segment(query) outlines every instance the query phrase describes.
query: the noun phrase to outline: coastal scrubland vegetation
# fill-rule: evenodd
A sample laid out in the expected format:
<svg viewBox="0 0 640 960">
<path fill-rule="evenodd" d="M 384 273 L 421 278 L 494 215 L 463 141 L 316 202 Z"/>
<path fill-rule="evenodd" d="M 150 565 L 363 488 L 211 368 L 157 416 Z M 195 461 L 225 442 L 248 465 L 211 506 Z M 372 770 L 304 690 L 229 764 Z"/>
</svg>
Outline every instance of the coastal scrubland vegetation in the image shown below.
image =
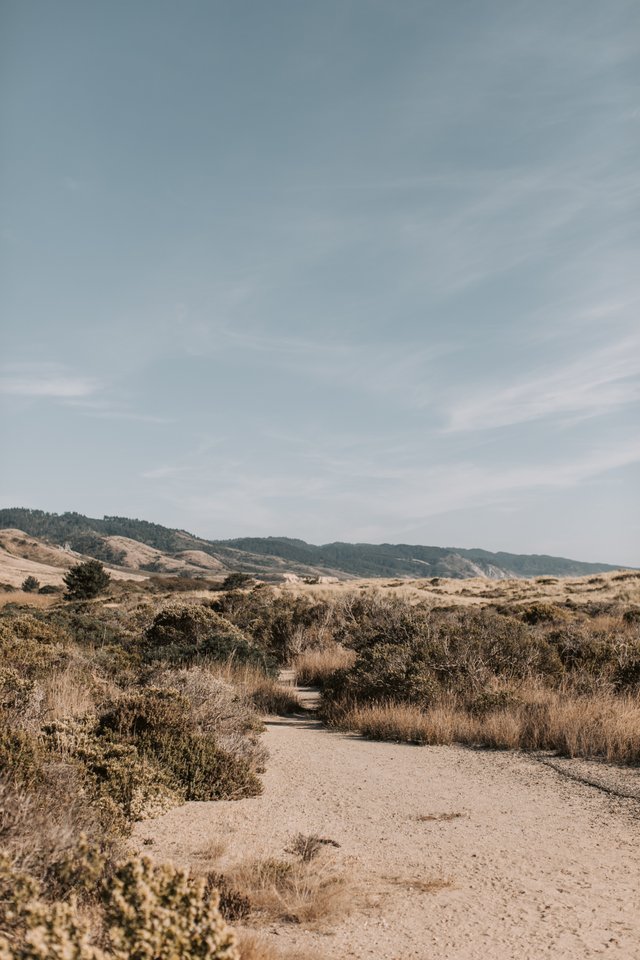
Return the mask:
<svg viewBox="0 0 640 960">
<path fill-rule="evenodd" d="M 345 873 L 326 852 L 321 838 L 297 838 L 281 859 L 247 861 L 223 870 L 213 863 L 198 877 L 132 854 L 128 838 L 134 822 L 156 816 L 188 800 L 235 800 L 258 795 L 267 758 L 260 739 L 264 714 L 300 711 L 296 692 L 277 678 L 282 667 L 292 668 L 299 684 L 321 689 L 320 717 L 330 729 L 351 731 L 370 738 L 418 744 L 463 744 L 496 749 L 540 750 L 623 763 L 640 761 L 640 579 L 631 571 L 603 581 L 616 589 L 585 594 L 558 589 L 555 599 L 537 598 L 520 585 L 478 602 L 458 604 L 393 589 L 279 589 L 244 582 L 239 589 L 181 591 L 174 581 L 113 585 L 111 594 L 97 599 L 65 601 L 57 594 L 46 607 L 9 602 L 0 611 L 0 953 L 1 959 L 74 957 L 78 960 L 145 956 L 140 944 L 153 942 L 154 957 L 269 958 L 274 949 L 247 931 L 238 939 L 230 927 L 277 919 L 312 924 L 340 914 L 350 899 Z"/>
<path fill-rule="evenodd" d="M 279 689 L 269 658 L 233 624 L 204 604 L 134 596 L 117 603 L 110 596 L 96 601 L 58 603 L 46 610 L 6 605 L 0 617 L 0 954 L 4 958 L 112 958 L 146 956 L 141 944 L 151 944 L 151 957 L 240 957 L 235 938 L 218 907 L 218 888 L 205 881 L 131 855 L 127 842 L 133 824 L 189 800 L 232 800 L 259 795 L 266 756 L 260 740 L 263 713 L 280 696 L 289 710 L 297 704 L 291 692 Z"/>
</svg>

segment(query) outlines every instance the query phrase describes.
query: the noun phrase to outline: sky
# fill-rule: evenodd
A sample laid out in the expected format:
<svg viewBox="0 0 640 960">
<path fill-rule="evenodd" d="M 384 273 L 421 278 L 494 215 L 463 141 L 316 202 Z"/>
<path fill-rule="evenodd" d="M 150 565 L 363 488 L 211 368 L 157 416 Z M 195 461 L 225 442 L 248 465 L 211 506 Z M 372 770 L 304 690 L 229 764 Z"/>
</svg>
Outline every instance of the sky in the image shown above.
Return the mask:
<svg viewBox="0 0 640 960">
<path fill-rule="evenodd" d="M 640 566 L 640 166 L 640 5 L 634 0 L 209 0 L 77 0 L 0 0 L 0 445 L 0 505 L 138 517 L 215 538 L 284 534 L 321 544 L 335 540 L 416 543 L 547 554 Z"/>
</svg>

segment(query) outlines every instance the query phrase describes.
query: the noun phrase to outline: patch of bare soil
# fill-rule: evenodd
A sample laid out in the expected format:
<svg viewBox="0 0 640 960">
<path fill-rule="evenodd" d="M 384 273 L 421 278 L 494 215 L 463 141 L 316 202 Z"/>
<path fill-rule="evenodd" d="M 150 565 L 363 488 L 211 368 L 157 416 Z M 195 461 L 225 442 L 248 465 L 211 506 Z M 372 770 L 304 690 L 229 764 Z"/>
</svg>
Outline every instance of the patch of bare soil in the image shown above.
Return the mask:
<svg viewBox="0 0 640 960">
<path fill-rule="evenodd" d="M 190 803 L 136 828 L 135 843 L 156 858 L 202 869 L 203 851 L 228 849 L 221 866 L 263 858 L 282 857 L 295 837 L 314 835 L 339 843 L 334 855 L 353 879 L 353 912 L 315 928 L 273 920 L 262 931 L 272 943 L 327 958 L 376 958 L 380 960 L 486 960 L 538 960 L 543 956 L 575 960 L 607 956 L 631 960 L 638 957 L 640 914 L 638 910 L 640 801 L 629 799 L 640 784 L 639 772 L 626 770 L 614 775 L 588 764 L 557 769 L 532 756 L 448 747 L 420 747 L 374 742 L 325 730 L 313 718 L 271 719 L 265 739 L 270 752 L 263 796 L 236 802 Z M 588 782 L 600 773 L 605 790 Z"/>
</svg>

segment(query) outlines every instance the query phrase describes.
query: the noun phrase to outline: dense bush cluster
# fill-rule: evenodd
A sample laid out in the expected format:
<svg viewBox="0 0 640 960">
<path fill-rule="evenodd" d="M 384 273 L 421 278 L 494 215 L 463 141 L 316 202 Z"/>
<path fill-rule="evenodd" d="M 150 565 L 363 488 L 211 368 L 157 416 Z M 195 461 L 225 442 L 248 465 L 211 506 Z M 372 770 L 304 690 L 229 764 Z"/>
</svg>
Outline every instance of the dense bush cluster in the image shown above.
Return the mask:
<svg viewBox="0 0 640 960">
<path fill-rule="evenodd" d="M 0 960 L 157 960 L 239 960 L 236 937 L 218 910 L 218 893 L 214 890 L 205 888 L 205 880 L 195 881 L 172 866 L 156 866 L 147 858 L 131 858 L 118 864 L 107 879 L 101 882 L 97 893 L 98 921 L 83 912 L 76 902 L 50 902 L 44 896 L 40 885 L 28 875 L 17 870 L 6 857 L 1 857 L 0 865 Z"/>
<path fill-rule="evenodd" d="M 184 800 L 235 799 L 258 794 L 265 755 L 259 740 L 262 725 L 248 692 L 233 684 L 233 677 L 211 672 L 222 655 L 220 645 L 212 656 L 214 637 L 229 642 L 228 657 L 251 647 L 241 632 L 209 609 L 175 617 L 175 605 L 155 607 L 146 600 L 116 609 L 110 604 L 65 604 L 45 614 L 6 609 L 0 617 L 0 924 L 1 958 L 157 958 L 237 957 L 234 941 L 221 919 L 211 889 L 206 895 L 183 876 L 133 860 L 119 867 L 132 822 L 160 814 Z M 206 648 L 195 666 L 191 655 L 176 659 L 175 649 Z M 149 656 L 153 637 L 172 654 Z M 95 915 L 99 916 L 100 936 L 95 938 Z M 93 917 L 89 927 L 82 917 L 87 910 Z"/>
<path fill-rule="evenodd" d="M 267 669 L 269 657 L 263 647 L 249 640 L 240 629 L 211 608 L 200 603 L 187 603 L 183 601 L 173 601 L 165 604 L 154 618 L 145 635 L 145 654 L 147 658 L 185 664 L 209 660 L 220 661 L 233 660 L 237 663 L 255 665 Z"/>
<path fill-rule="evenodd" d="M 623 610 L 536 603 L 504 605 L 496 608 L 461 607 L 438 609 L 397 598 L 383 601 L 379 598 L 359 597 L 343 611 L 339 627 L 341 643 L 354 651 L 354 661 L 324 677 L 322 715 L 328 723 L 382 738 L 434 743 L 460 741 L 526 749 L 551 749 L 572 755 L 599 756 L 631 763 L 640 759 L 640 628 Z"/>
</svg>

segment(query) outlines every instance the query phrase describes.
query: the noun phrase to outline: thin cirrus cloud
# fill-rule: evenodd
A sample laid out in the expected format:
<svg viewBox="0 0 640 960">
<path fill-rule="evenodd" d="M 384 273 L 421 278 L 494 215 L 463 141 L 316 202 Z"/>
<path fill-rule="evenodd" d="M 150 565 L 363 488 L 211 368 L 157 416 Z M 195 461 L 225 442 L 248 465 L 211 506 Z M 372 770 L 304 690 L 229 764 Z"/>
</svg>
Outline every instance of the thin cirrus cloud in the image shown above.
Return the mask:
<svg viewBox="0 0 640 960">
<path fill-rule="evenodd" d="M 253 474 L 242 462 L 218 460 L 216 496 L 209 492 L 206 465 L 194 463 L 192 472 L 165 464 L 143 475 L 162 486 L 167 503 L 180 504 L 191 517 L 198 516 L 199 532 L 213 536 L 273 534 L 281 522 L 279 503 L 285 499 L 290 518 L 297 524 L 299 534 L 318 543 L 337 538 L 381 540 L 393 529 L 395 538 L 412 540 L 415 530 L 433 518 L 468 509 L 515 509 L 525 495 L 558 491 L 571 491 L 607 472 L 640 462 L 640 440 L 629 438 L 596 446 L 585 453 L 567 456 L 555 462 L 496 466 L 464 461 L 428 467 L 415 463 L 394 464 L 391 459 L 386 466 L 368 450 L 353 457 L 347 453 L 322 456 L 322 471 L 311 470 L 304 483 L 305 497 L 300 499 L 300 478 L 285 467 L 266 475 Z M 229 527 L 229 517 L 243 518 Z M 402 498 L 392 495 L 401 488 Z M 315 508 L 309 512 L 309 499 Z"/>
<path fill-rule="evenodd" d="M 71 374 L 63 368 L 53 364 L 42 364 L 28 365 L 14 364 L 5 366 L 0 374 L 0 394 L 29 398 L 72 399 L 88 397 L 100 390 L 100 383 L 93 378 Z"/>
<path fill-rule="evenodd" d="M 453 432 L 493 429 L 553 417 L 580 419 L 596 417 L 631 404 L 640 400 L 640 337 L 629 337 L 614 345 L 597 350 L 548 372 L 536 373 L 522 380 L 484 395 L 482 390 L 478 390 L 476 395 L 452 406 L 448 411 L 445 432 Z"/>
<path fill-rule="evenodd" d="M 59 401 L 61 406 L 75 410 L 81 415 L 103 420 L 122 420 L 156 424 L 169 424 L 174 422 L 174 418 L 132 410 L 119 399 L 115 399 L 106 395 L 106 384 L 98 379 L 74 374 L 61 365 L 52 363 L 32 364 L 16 364 L 6 364 L 0 371 L 0 394 L 16 398 Z"/>
</svg>

